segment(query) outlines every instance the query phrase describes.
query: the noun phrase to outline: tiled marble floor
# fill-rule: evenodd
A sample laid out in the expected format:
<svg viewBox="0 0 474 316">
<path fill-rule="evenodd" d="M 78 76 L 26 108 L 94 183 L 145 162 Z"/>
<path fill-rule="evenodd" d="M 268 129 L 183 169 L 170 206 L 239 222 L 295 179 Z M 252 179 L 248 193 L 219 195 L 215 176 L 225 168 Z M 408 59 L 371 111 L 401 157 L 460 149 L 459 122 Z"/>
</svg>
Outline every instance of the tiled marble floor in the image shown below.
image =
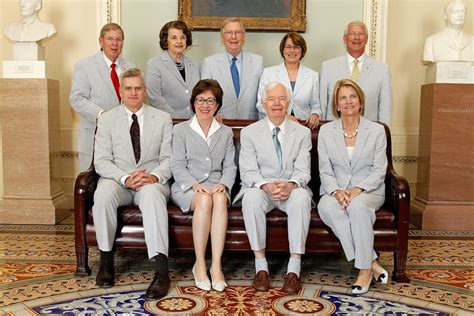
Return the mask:
<svg viewBox="0 0 474 316">
<path fill-rule="evenodd" d="M 472 315 L 474 311 L 474 235 L 469 233 L 433 232 L 410 231 L 408 273 L 413 282 L 406 284 L 391 283 L 386 286 L 375 286 L 368 294 L 356 300 L 347 294 L 356 272 L 340 255 L 332 255 L 304 258 L 302 279 L 306 285 L 298 297 L 288 297 L 279 292 L 287 260 L 269 256 L 272 284 L 276 288 L 271 296 L 260 302 L 249 286 L 253 277 L 253 261 L 251 256 L 225 254 L 224 261 L 226 276 L 231 286 L 224 296 L 214 292 L 198 293 L 193 285 L 191 271 L 193 253 L 173 253 L 171 261 L 173 288 L 165 301 L 144 302 L 142 296 L 152 277 L 151 267 L 144 251 L 134 250 L 117 252 L 117 278 L 115 287 L 107 290 L 96 288 L 94 278 L 97 268 L 98 251 L 91 249 L 90 260 L 93 275 L 85 278 L 74 278 L 75 263 L 73 230 L 70 221 L 57 226 L 0 225 L 0 314 L 27 315 L 51 312 L 58 313 L 59 309 L 53 309 L 59 304 L 64 312 L 69 305 L 83 306 L 100 302 L 103 314 L 113 311 L 120 314 L 120 307 L 145 314 L 163 312 L 162 307 L 169 311 L 205 314 L 216 314 L 238 310 L 241 314 L 268 311 L 271 315 L 305 310 L 314 314 L 335 312 L 348 307 L 343 304 L 352 304 L 350 310 L 375 314 L 390 312 L 394 314 L 429 314 L 436 310 L 440 314 Z M 389 272 L 393 267 L 392 253 L 382 253 L 380 260 Z M 263 303 L 268 309 L 260 309 Z"/>
</svg>

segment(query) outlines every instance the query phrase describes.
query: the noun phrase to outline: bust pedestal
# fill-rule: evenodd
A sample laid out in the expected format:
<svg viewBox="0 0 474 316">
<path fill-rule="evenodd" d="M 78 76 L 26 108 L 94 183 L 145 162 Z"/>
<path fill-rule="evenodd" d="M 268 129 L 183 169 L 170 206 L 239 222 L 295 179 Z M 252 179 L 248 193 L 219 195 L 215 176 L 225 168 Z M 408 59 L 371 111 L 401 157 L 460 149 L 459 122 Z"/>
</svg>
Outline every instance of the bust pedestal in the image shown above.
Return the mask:
<svg viewBox="0 0 474 316">
<path fill-rule="evenodd" d="M 474 84 L 428 84 L 421 87 L 421 95 L 419 143 L 416 197 L 412 203 L 412 216 L 422 216 L 422 228 L 429 230 L 474 230 L 474 118 Z"/>
<path fill-rule="evenodd" d="M 66 199 L 62 189 L 59 117 L 59 81 L 49 79 L 0 79 L 0 121 L 2 128 L 3 178 L 4 195 L 0 203 L 0 223 L 17 224 L 54 224 L 71 213 L 66 207 Z"/>
</svg>

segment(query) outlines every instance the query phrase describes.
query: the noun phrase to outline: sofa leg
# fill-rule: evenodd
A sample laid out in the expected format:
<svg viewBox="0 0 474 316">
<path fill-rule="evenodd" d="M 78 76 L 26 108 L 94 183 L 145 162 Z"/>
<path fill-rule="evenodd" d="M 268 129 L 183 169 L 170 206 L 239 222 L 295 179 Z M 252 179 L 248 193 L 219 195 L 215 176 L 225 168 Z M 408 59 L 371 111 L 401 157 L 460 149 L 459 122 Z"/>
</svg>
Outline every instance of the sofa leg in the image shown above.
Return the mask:
<svg viewBox="0 0 474 316">
<path fill-rule="evenodd" d="M 411 281 L 410 280 L 406 274 L 407 251 L 395 251 L 394 254 L 394 270 L 392 275 L 392 279 L 396 282 L 401 283 L 408 283 Z"/>
<path fill-rule="evenodd" d="M 89 247 L 85 246 L 77 246 L 75 247 L 76 253 L 76 265 L 77 263 L 76 271 L 74 275 L 80 277 L 82 277 L 90 275 L 91 271 L 88 265 L 88 253 Z"/>
</svg>

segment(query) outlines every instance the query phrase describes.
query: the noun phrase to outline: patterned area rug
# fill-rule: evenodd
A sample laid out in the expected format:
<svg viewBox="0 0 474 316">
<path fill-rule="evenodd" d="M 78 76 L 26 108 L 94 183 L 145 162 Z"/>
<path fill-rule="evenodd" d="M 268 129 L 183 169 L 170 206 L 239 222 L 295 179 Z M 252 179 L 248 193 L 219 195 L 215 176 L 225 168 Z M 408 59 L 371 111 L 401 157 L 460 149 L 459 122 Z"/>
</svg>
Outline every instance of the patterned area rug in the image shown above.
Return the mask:
<svg viewBox="0 0 474 316">
<path fill-rule="evenodd" d="M 289 314 L 343 314 L 442 315 L 448 314 L 469 315 L 474 314 L 474 239 L 470 233 L 440 234 L 411 230 L 407 270 L 412 282 L 408 284 L 390 282 L 387 286 L 375 286 L 365 296 L 355 297 L 348 293 L 356 273 L 341 255 L 329 255 L 307 256 L 303 259 L 302 276 L 304 287 L 298 295 L 288 296 L 280 291 L 288 258 L 269 254 L 272 290 L 267 293 L 256 293 L 250 285 L 254 274 L 252 254 L 226 253 L 223 259 L 226 277 L 231 286 L 223 293 L 200 291 L 194 287 L 190 270 L 194 258 L 192 252 L 172 253 L 170 261 L 173 290 L 164 299 L 156 301 L 144 301 L 144 292 L 153 276 L 145 251 L 139 250 L 120 251 L 116 255 L 116 287 L 107 290 L 96 288 L 94 278 L 98 268 L 98 249 L 91 249 L 89 257 L 93 275 L 85 278 L 74 278 L 75 264 L 73 228 L 69 225 L 49 226 L 36 226 L 0 225 L 0 314 L 22 315 L 57 314 L 75 315 L 81 313 L 87 315 L 187 313 L 215 315 L 232 313 L 272 315 Z M 381 253 L 380 261 L 388 271 L 394 268 L 392 253 Z"/>
</svg>

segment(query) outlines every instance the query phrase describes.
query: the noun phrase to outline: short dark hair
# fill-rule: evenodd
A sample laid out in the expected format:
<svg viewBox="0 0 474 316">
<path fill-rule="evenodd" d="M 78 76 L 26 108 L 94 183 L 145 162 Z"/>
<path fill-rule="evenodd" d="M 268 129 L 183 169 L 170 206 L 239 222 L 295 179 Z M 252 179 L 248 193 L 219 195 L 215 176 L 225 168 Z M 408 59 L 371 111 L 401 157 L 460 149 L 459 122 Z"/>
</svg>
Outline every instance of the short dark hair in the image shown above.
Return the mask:
<svg viewBox="0 0 474 316">
<path fill-rule="evenodd" d="M 286 34 L 285 34 L 280 43 L 280 52 L 282 57 L 284 57 L 284 49 L 286 40 L 290 37 L 294 44 L 295 45 L 301 47 L 302 51 L 300 60 L 301 59 L 305 56 L 307 49 L 306 41 L 304 39 L 301 35 L 295 32 L 290 32 Z"/>
<path fill-rule="evenodd" d="M 160 40 L 160 46 L 162 50 L 167 50 L 168 48 L 168 42 L 167 44 L 168 36 L 168 32 L 170 28 L 174 28 L 182 31 L 183 33 L 186 37 L 186 46 L 188 47 L 192 45 L 192 34 L 185 22 L 181 21 L 172 21 L 168 22 L 161 28 L 159 36 Z"/>
<path fill-rule="evenodd" d="M 343 79 L 338 81 L 337 81 L 334 87 L 332 102 L 332 111 L 334 116 L 339 118 L 341 116 L 340 112 L 337 111 L 338 101 L 338 96 L 339 90 L 343 87 L 353 87 L 356 92 L 359 98 L 360 106 L 360 114 L 364 116 L 365 108 L 365 95 L 363 91 L 354 81 L 347 79 Z"/>
<path fill-rule="evenodd" d="M 103 38 L 108 31 L 119 30 L 121 31 L 122 35 L 122 39 L 124 39 L 124 34 L 123 30 L 119 24 L 115 23 L 106 23 L 102 28 L 100 32 L 100 38 Z"/>
<path fill-rule="evenodd" d="M 195 109 L 194 105 L 196 97 L 200 94 L 206 91 L 210 91 L 214 96 L 218 105 L 214 114 L 215 116 L 222 106 L 223 91 L 218 81 L 211 79 L 202 79 L 194 86 L 190 100 L 191 109 L 193 113 L 195 113 Z"/>
</svg>

